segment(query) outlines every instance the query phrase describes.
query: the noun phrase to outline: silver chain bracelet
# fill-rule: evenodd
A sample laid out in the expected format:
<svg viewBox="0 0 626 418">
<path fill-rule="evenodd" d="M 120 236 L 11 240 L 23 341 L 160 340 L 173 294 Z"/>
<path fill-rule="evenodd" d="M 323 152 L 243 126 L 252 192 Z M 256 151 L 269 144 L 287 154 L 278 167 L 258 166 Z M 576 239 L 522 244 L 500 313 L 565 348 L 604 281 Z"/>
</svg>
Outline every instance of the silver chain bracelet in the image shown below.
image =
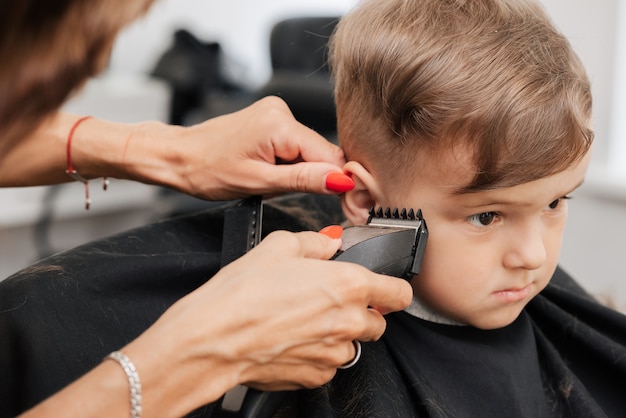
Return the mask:
<svg viewBox="0 0 626 418">
<path fill-rule="evenodd" d="M 141 418 L 142 414 L 142 402 L 141 385 L 138 373 L 132 361 L 123 353 L 119 351 L 114 351 L 107 356 L 106 359 L 111 359 L 117 362 L 122 368 L 127 376 L 130 388 L 130 413 L 132 418 Z"/>
</svg>

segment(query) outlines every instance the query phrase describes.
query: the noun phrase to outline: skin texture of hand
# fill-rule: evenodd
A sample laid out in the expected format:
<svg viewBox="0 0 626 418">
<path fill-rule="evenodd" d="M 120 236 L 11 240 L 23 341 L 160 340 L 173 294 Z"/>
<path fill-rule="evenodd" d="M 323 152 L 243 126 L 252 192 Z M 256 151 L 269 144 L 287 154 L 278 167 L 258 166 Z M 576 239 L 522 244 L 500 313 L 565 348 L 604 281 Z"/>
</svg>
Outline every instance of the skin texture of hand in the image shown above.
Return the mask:
<svg viewBox="0 0 626 418">
<path fill-rule="evenodd" d="M 352 340 L 371 341 L 380 338 L 385 328 L 385 320 L 379 311 L 390 312 L 405 308 L 412 301 L 411 285 L 406 281 L 373 273 L 356 264 L 327 261 L 340 246 L 340 241 L 314 232 L 293 233 L 281 231 L 271 234 L 249 253 L 227 266 L 205 284 L 170 307 L 156 323 L 122 350 L 136 365 L 142 384 L 144 416 L 174 417 L 183 415 L 218 398 L 239 383 L 266 390 L 280 390 L 319 386 L 332 379 L 338 367 L 355 356 Z M 125 375 L 117 363 L 107 360 L 72 384 L 26 413 L 24 417 L 52 416 L 61 410 L 66 417 L 128 416 L 129 390 Z"/>
<path fill-rule="evenodd" d="M 323 193 L 330 193 L 325 187 L 324 178 L 330 172 L 341 172 L 345 162 L 343 152 L 324 138 L 295 120 L 287 106 L 280 98 L 268 97 L 240 111 L 209 120 L 201 124 L 185 129 L 176 142 L 176 152 L 168 165 L 176 170 L 173 186 L 194 195 L 213 200 L 221 200 L 253 194 L 270 194 L 293 191 Z"/>
<path fill-rule="evenodd" d="M 74 132 L 71 148 L 73 167 L 85 178 L 107 177 L 140 181 L 145 183 L 163 185 L 207 200 L 227 200 L 255 194 L 271 195 L 283 192 L 337 193 L 346 190 L 329 190 L 325 185 L 329 173 L 342 175 L 342 168 L 345 162 L 342 150 L 313 131 L 296 121 L 284 101 L 276 97 L 267 97 L 238 112 L 214 118 L 192 127 L 172 126 L 157 122 L 149 122 L 138 124 L 121 124 L 91 118 L 82 122 Z M 27 186 L 51 184 L 72 181 L 66 174 L 66 147 L 68 135 L 79 116 L 60 113 L 49 120 L 30 136 L 11 146 L 0 147 L 0 186 Z"/>
<path fill-rule="evenodd" d="M 123 350 L 135 361 L 141 377 L 156 382 L 158 386 L 148 386 L 144 395 L 146 416 L 150 416 L 149 408 L 168 398 L 177 400 L 179 407 L 186 406 L 188 410 L 213 400 L 237 384 L 244 384 L 264 390 L 279 390 L 321 386 L 333 377 L 337 367 L 351 360 L 355 354 L 352 340 L 370 341 L 378 339 L 386 329 L 382 314 L 367 306 L 378 306 L 387 311 L 401 310 L 410 303 L 413 294 L 407 281 L 376 274 L 354 264 L 326 261 L 338 248 L 341 241 L 311 232 L 297 233 L 275 232 L 249 253 L 226 267 L 202 287 L 178 302 L 141 338 Z M 150 347 L 166 347 L 169 343 L 171 351 L 149 358 Z M 161 367 L 150 366 L 153 361 L 160 362 Z M 182 416 L 185 410 L 171 411 Z"/>
</svg>

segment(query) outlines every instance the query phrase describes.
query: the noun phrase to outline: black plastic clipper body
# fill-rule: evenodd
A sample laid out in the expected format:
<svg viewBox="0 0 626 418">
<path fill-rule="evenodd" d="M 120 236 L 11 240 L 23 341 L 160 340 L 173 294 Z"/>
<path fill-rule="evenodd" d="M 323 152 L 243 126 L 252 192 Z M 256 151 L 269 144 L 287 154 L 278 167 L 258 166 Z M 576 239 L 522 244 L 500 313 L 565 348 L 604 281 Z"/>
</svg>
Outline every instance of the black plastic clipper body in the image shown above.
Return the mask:
<svg viewBox="0 0 626 418">
<path fill-rule="evenodd" d="M 342 237 L 342 246 L 333 258 L 334 260 L 352 262 L 363 266 L 372 271 L 409 280 L 415 275 L 420 273 L 421 266 L 428 237 L 428 228 L 420 210 L 415 213 L 412 208 L 408 213 L 405 208 L 401 211 L 380 208 L 376 211 L 372 209 L 366 225 L 349 227 L 344 230 Z"/>
</svg>

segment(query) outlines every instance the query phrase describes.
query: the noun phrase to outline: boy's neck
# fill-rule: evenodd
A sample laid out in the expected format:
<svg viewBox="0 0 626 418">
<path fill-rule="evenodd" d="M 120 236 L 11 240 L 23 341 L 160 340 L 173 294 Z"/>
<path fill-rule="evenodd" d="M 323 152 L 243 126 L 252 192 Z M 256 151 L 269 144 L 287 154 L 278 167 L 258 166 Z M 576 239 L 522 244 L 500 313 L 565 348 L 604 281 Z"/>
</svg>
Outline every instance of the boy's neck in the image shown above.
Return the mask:
<svg viewBox="0 0 626 418">
<path fill-rule="evenodd" d="M 411 303 L 405 310 L 408 314 L 426 321 L 440 324 L 449 325 L 462 326 L 467 325 L 446 317 L 436 312 L 422 302 L 415 296 L 414 296 Z"/>
</svg>

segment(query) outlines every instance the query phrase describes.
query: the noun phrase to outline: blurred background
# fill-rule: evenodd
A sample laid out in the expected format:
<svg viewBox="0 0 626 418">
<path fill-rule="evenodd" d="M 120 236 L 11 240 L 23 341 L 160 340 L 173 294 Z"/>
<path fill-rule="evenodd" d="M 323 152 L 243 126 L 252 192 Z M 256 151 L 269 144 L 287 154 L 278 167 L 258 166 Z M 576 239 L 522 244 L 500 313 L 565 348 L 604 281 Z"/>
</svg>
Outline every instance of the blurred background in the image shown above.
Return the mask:
<svg viewBox="0 0 626 418">
<path fill-rule="evenodd" d="M 118 39 L 107 72 L 92 81 L 64 107 L 67 111 L 122 122 L 153 120 L 186 125 L 238 109 L 267 94 L 279 94 L 286 100 L 299 120 L 334 141 L 334 111 L 327 69 L 324 65 L 324 43 L 338 18 L 356 4 L 358 0 L 266 0 L 260 3 L 249 0 L 212 1 L 200 0 L 158 0 L 148 15 L 125 30 Z M 542 0 L 558 27 L 567 35 L 586 66 L 593 84 L 595 141 L 592 165 L 584 185 L 570 202 L 570 218 L 564 240 L 561 265 L 589 291 L 626 312 L 626 269 L 620 264 L 626 253 L 626 5 L 618 0 Z M 105 193 L 100 189 L 98 179 L 90 183 L 93 204 L 88 212 L 83 209 L 83 184 L 71 183 L 59 186 L 0 190 L 0 280 L 43 257 L 88 241 L 179 213 L 200 209 L 210 204 L 162 188 L 114 180 Z"/>
</svg>

